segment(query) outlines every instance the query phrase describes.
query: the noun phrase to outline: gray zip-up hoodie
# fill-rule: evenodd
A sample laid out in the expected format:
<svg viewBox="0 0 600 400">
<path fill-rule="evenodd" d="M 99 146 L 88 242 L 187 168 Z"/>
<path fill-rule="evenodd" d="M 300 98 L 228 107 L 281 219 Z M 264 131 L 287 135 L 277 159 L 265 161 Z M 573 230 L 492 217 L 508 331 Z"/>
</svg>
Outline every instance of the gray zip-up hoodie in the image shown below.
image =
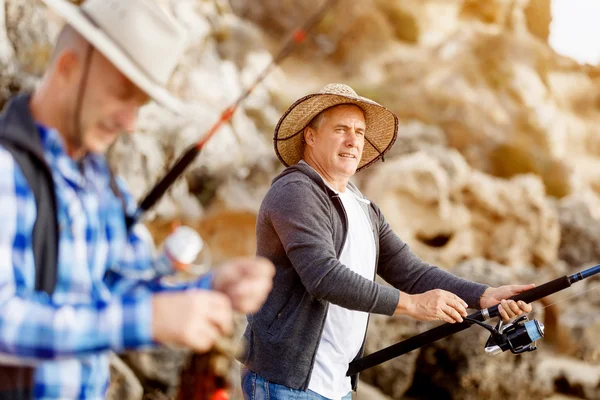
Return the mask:
<svg viewBox="0 0 600 400">
<path fill-rule="evenodd" d="M 247 344 L 246 352 L 240 361 L 252 371 L 269 381 L 296 389 L 307 390 L 329 303 L 350 309 L 392 316 L 399 301 L 400 291 L 415 294 L 438 288 L 453 292 L 463 299 L 473 308 L 479 308 L 479 300 L 487 286 L 467 281 L 421 261 L 391 229 L 378 207 L 372 202 L 364 202 L 363 206 L 371 222 L 377 250 L 377 273 L 394 287 L 385 286 L 364 278 L 339 262 L 339 257 L 346 239 L 348 222 L 341 200 L 312 167 L 302 161 L 287 168 L 273 180 L 272 185 L 262 203 L 257 220 L 257 254 L 271 260 L 276 267 L 272 290 L 263 306 L 256 314 L 248 316 L 248 326 L 244 334 Z M 364 198 L 354 185 L 349 184 L 349 189 Z M 356 375 L 353 379 L 353 388 L 356 389 Z"/>
</svg>

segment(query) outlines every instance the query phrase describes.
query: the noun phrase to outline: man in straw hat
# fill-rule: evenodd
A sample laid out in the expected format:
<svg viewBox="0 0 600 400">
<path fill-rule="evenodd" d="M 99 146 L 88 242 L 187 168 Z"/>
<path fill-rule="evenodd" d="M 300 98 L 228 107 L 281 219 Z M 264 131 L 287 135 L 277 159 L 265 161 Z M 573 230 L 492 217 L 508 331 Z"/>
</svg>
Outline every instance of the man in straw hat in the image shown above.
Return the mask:
<svg viewBox="0 0 600 400">
<path fill-rule="evenodd" d="M 306 96 L 297 101 L 284 113 L 275 130 L 275 151 L 286 168 L 274 181 L 261 206 L 257 223 L 257 253 L 273 261 L 276 267 L 273 289 L 259 312 L 248 316 L 249 324 L 244 335 L 249 344 L 242 362 L 246 365 L 241 382 L 247 399 L 350 399 L 357 380 L 345 376 L 350 362 L 362 354 L 369 313 L 392 315 L 404 314 L 420 320 L 439 320 L 451 323 L 460 322 L 467 313 L 466 308 L 488 307 L 532 287 L 515 285 L 494 288 L 464 280 L 418 259 L 409 248 L 391 229 L 377 205 L 365 198 L 349 180 L 355 173 L 377 162 L 391 147 L 397 136 L 397 116 L 373 101 L 357 95 L 349 86 L 330 83 L 318 93 Z M 506 319 L 531 311 L 530 304 L 503 301 L 500 314 Z M 394 287 L 380 285 L 374 281 L 376 272 Z"/>
<path fill-rule="evenodd" d="M 259 308 L 271 287 L 274 270 L 270 262 L 263 259 L 239 259 L 224 265 L 215 272 L 185 286 L 163 285 L 155 276 L 149 243 L 140 238 L 140 225 L 127 232 L 124 211 L 135 211 L 135 203 L 122 182 L 115 182 L 103 154 L 121 132 L 133 132 L 139 108 L 151 98 L 175 112 L 183 112 L 182 104 L 163 89 L 185 48 L 185 34 L 177 23 L 151 0 L 88 0 L 79 8 L 63 0 L 44 0 L 47 6 L 67 21 L 59 37 L 49 66 L 38 89 L 32 93 L 14 97 L 0 118 L 0 224 L 0 364 L 0 398 L 99 399 L 104 397 L 109 381 L 108 349 L 118 351 L 166 343 L 186 346 L 198 351 L 206 351 L 220 335 L 230 332 L 232 325 L 232 309 L 252 313 Z M 178 259 L 158 273 L 167 274 Z M 186 243 L 179 241 L 183 252 L 188 253 Z"/>
</svg>

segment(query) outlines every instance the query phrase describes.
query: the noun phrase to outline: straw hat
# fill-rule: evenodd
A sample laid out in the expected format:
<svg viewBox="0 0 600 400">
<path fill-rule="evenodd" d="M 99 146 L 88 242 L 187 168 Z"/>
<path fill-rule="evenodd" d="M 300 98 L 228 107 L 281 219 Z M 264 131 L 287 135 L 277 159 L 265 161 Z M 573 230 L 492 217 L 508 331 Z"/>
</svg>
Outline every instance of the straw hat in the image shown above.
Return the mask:
<svg viewBox="0 0 600 400">
<path fill-rule="evenodd" d="M 308 95 L 296 101 L 283 115 L 276 126 L 274 134 L 274 145 L 276 154 L 285 166 L 293 165 L 301 160 L 304 152 L 303 131 L 313 118 L 323 111 L 334 106 L 344 104 L 354 104 L 361 108 L 365 115 L 366 128 L 364 148 L 361 161 L 356 172 L 369 166 L 379 160 L 391 147 L 397 138 L 398 120 L 396 115 L 386 108 L 371 100 L 360 96 L 348 85 L 331 83 L 327 85 L 317 93 Z"/>
<path fill-rule="evenodd" d="M 188 113 L 181 101 L 167 91 L 165 87 L 186 47 L 186 35 L 184 31 L 172 17 L 164 12 L 153 0 L 88 0 L 78 7 L 65 0 L 42 0 L 47 6 L 61 17 L 112 63 L 120 71 L 142 90 L 157 102 L 178 114 Z"/>
</svg>

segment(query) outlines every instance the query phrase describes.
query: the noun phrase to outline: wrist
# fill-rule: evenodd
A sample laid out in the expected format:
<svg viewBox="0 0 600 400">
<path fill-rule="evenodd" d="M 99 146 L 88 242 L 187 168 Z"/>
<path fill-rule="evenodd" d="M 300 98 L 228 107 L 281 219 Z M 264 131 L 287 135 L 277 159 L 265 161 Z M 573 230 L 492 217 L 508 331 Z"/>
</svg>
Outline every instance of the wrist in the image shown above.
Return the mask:
<svg viewBox="0 0 600 400">
<path fill-rule="evenodd" d="M 489 287 L 487 288 L 486 288 L 482 294 L 479 299 L 479 305 L 481 309 L 487 308 L 488 306 L 488 298 L 493 297 L 491 293 L 491 291 L 495 288 Z"/>
<path fill-rule="evenodd" d="M 413 296 L 407 293 L 400 291 L 400 295 L 398 303 L 395 310 L 394 315 L 409 315 L 413 304 L 412 299 Z"/>
</svg>

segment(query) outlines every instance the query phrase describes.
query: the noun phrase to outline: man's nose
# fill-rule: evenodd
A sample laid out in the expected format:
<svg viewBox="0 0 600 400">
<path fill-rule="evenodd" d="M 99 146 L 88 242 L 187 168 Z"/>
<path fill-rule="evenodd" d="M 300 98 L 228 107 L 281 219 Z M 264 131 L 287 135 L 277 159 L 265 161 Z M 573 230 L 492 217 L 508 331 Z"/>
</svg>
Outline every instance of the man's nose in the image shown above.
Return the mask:
<svg viewBox="0 0 600 400">
<path fill-rule="evenodd" d="M 131 133 L 135 131 L 139 107 L 135 106 L 129 106 L 126 108 L 117 115 L 117 122 L 123 132 Z"/>
<path fill-rule="evenodd" d="M 356 132 L 352 129 L 351 128 L 348 132 L 346 140 L 346 145 L 349 147 L 357 147 L 358 140 Z"/>
</svg>

